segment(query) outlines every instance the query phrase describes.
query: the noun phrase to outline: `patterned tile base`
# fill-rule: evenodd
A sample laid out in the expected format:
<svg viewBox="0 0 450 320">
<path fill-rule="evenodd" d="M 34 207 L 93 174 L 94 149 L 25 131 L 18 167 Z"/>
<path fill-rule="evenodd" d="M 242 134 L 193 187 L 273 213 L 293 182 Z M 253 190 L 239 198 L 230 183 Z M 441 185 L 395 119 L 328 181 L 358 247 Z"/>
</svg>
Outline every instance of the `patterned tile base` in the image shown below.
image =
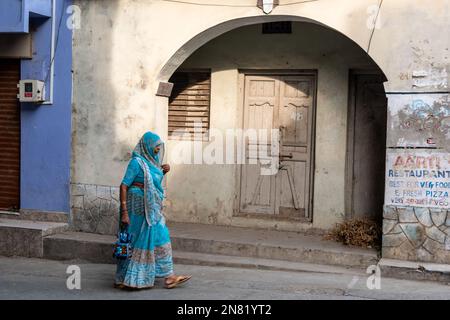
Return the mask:
<svg viewBox="0 0 450 320">
<path fill-rule="evenodd" d="M 415 261 L 429 262 L 450 264 L 450 211 L 437 209 L 406 207 L 399 207 L 385 206 L 383 217 L 383 240 L 382 257 L 387 258 Z"/>
<path fill-rule="evenodd" d="M 102 186 L 85 184 L 71 184 L 71 218 L 72 230 L 102 234 L 116 234 L 118 226 L 119 212 L 119 187 Z"/>
</svg>

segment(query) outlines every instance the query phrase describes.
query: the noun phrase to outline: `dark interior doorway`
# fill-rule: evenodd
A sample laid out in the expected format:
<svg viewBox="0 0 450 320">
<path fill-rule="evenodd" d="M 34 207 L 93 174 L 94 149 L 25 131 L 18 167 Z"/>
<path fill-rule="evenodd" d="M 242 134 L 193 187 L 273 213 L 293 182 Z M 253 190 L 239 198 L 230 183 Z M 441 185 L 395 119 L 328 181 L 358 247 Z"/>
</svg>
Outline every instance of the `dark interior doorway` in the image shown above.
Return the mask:
<svg viewBox="0 0 450 320">
<path fill-rule="evenodd" d="M 346 213 L 348 218 L 366 218 L 381 223 L 384 202 L 385 176 L 386 135 L 387 115 L 387 99 L 383 84 L 386 80 L 381 71 L 352 71 L 350 75 L 349 108 L 347 162 Z"/>
</svg>

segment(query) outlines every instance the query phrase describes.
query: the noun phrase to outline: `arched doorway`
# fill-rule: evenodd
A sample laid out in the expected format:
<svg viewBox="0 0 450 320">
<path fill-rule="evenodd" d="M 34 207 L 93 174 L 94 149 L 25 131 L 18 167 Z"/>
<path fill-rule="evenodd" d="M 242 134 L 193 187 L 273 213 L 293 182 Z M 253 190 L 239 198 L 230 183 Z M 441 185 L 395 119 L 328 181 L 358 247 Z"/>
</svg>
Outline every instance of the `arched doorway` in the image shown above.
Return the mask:
<svg viewBox="0 0 450 320">
<path fill-rule="evenodd" d="M 172 219 L 183 221 L 286 229 L 329 228 L 344 217 L 359 216 L 377 219 L 381 218 L 384 192 L 383 179 L 372 180 L 372 176 L 384 177 L 384 138 L 377 133 L 381 130 L 385 132 L 386 105 L 372 104 L 368 83 L 385 97 L 383 87 L 384 75 L 374 61 L 354 42 L 338 32 L 312 20 L 289 16 L 259 16 L 226 22 L 209 29 L 196 36 L 179 49 L 159 72 L 160 82 L 173 81 L 184 76 L 185 83 L 194 85 L 185 79 L 195 79 L 200 73 L 209 74 L 209 78 L 202 78 L 203 83 L 198 85 L 208 94 L 208 108 L 202 109 L 201 104 L 194 107 L 208 112 L 205 127 L 209 129 L 245 129 L 253 119 L 272 117 L 267 128 L 295 127 L 294 134 L 298 139 L 287 144 L 285 150 L 290 157 L 281 164 L 289 168 L 279 176 L 262 182 L 258 175 L 246 172 L 245 166 L 208 165 L 193 167 L 180 166 L 174 173 L 168 187 L 171 203 L 168 212 Z M 170 119 L 188 113 L 188 104 L 177 103 L 175 109 L 170 107 L 175 98 L 168 99 L 162 98 L 158 114 L 167 117 L 166 126 L 159 129 L 170 134 Z M 250 110 L 253 84 L 255 92 L 268 90 L 273 96 L 263 93 L 253 102 L 255 106 L 264 105 L 264 99 L 271 98 L 267 110 L 260 113 Z M 270 28 L 268 23 L 280 26 L 280 22 L 290 26 L 290 31 L 265 33 L 263 28 Z M 175 82 L 175 93 L 188 99 Z M 374 117 L 376 124 L 368 127 L 366 122 Z M 372 146 L 373 156 L 368 156 L 366 146 Z M 296 110 L 294 118 L 290 117 L 292 104 Z M 179 187 L 176 193 L 171 190 L 171 184 Z M 363 136 L 364 128 L 372 133 Z M 203 141 L 203 148 L 212 141 Z M 169 142 L 169 151 L 175 142 Z M 369 189 L 377 193 L 371 196 Z M 198 190 L 192 192 L 192 185 Z M 296 101 L 288 100 L 295 97 Z"/>
<path fill-rule="evenodd" d="M 242 27 L 265 23 L 290 21 L 293 22 L 302 22 L 314 24 L 333 31 L 345 37 L 361 49 L 361 50 L 366 51 L 366 49 L 361 47 L 355 42 L 340 32 L 318 21 L 299 16 L 285 15 L 263 15 L 257 16 L 240 18 L 227 21 L 205 30 L 194 37 L 187 42 L 174 53 L 161 69 L 158 75 L 157 79 L 163 82 L 169 80 L 172 75 L 182 64 L 185 60 L 201 47 L 210 41 L 232 30 Z M 369 59 L 373 60 L 369 55 Z"/>
</svg>

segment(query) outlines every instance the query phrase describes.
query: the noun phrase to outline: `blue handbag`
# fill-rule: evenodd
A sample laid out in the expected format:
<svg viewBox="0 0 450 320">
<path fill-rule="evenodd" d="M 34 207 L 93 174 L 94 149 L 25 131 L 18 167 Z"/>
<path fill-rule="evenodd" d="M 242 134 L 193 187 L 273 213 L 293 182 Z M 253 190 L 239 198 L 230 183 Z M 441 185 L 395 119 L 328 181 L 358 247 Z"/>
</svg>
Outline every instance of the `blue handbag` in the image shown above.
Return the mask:
<svg viewBox="0 0 450 320">
<path fill-rule="evenodd" d="M 125 260 L 131 258 L 132 254 L 132 244 L 131 246 L 132 236 L 128 230 L 128 226 L 125 228 L 121 229 L 118 233 L 118 238 L 113 247 L 113 257 L 120 260 Z"/>
</svg>

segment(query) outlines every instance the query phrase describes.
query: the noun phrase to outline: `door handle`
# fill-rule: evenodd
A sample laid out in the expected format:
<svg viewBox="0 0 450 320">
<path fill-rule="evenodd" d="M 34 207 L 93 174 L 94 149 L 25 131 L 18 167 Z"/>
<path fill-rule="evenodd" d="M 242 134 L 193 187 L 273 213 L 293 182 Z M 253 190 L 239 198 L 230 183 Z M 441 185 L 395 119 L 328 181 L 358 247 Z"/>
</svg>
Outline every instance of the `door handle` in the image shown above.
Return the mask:
<svg viewBox="0 0 450 320">
<path fill-rule="evenodd" d="M 293 158 L 293 154 L 291 153 L 287 155 L 281 155 L 281 153 L 279 157 L 282 158 L 287 158 L 292 159 Z"/>
</svg>

